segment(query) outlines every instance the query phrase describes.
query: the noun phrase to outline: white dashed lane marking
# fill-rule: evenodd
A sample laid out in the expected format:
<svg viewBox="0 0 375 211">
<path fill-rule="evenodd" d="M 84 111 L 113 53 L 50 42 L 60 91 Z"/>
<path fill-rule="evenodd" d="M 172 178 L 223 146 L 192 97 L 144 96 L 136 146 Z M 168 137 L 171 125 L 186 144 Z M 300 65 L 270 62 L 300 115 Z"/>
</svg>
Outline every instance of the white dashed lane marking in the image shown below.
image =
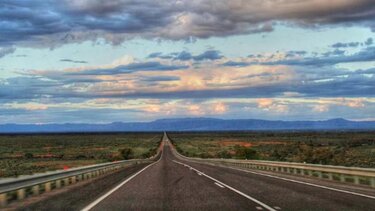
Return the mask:
<svg viewBox="0 0 375 211">
<path fill-rule="evenodd" d="M 220 185 L 242 196 L 260 205 L 259 207 L 263 210 L 263 208 L 270 211 L 276 211 L 274 208 L 252 197 L 230 186 L 208 175 L 188 165 L 184 163 L 178 162 L 180 161 L 173 160 L 173 162 L 184 166 L 190 169 L 190 170 L 194 170 L 195 172 L 199 173 L 203 176 L 215 182 L 216 185 Z"/>
<path fill-rule="evenodd" d="M 216 182 L 214 184 L 220 187 L 220 188 L 224 188 L 225 187 L 220 184 Z"/>
</svg>

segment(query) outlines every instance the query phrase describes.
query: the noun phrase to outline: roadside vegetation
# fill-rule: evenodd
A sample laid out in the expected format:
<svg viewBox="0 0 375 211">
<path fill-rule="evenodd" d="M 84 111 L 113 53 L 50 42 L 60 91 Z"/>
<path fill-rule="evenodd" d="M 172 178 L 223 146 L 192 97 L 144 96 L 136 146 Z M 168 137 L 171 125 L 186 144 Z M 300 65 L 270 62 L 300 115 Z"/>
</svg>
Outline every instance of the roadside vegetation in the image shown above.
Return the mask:
<svg viewBox="0 0 375 211">
<path fill-rule="evenodd" d="M 163 133 L 129 133 L 105 134 L 53 134 L 31 135 L 0 135 L 0 177 L 10 177 L 61 169 L 67 169 L 75 167 L 119 160 L 139 158 L 148 158 L 155 154 L 159 145 Z"/>
<path fill-rule="evenodd" d="M 205 158 L 223 158 L 246 159 L 253 159 L 295 162 L 330 165 L 350 166 L 375 168 L 375 132 L 214 132 L 202 132 L 200 133 L 169 133 L 169 136 L 179 152 L 186 156 Z"/>
</svg>

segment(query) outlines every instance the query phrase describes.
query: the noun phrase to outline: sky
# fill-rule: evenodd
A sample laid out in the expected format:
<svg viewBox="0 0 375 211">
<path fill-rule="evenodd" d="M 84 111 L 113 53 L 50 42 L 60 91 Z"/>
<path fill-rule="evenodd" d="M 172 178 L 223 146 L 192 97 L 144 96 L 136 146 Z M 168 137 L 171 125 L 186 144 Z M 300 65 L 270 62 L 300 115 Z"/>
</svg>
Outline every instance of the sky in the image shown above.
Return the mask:
<svg viewBox="0 0 375 211">
<path fill-rule="evenodd" d="M 0 0 L 0 124 L 14 123 L 21 124 L 137 122 L 150 121 L 163 118 L 206 117 L 229 119 L 318 120 L 341 118 L 360 121 L 375 120 L 375 5 L 372 0 L 329 0 L 159 0 Z"/>
</svg>

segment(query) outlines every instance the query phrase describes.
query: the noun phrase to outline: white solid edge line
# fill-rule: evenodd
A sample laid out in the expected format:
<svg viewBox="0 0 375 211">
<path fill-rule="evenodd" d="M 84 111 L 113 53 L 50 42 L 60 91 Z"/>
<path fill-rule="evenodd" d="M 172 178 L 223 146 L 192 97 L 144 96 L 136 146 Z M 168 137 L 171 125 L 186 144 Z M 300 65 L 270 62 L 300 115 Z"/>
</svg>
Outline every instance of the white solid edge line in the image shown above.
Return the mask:
<svg viewBox="0 0 375 211">
<path fill-rule="evenodd" d="M 177 161 L 175 160 L 172 161 L 181 165 L 184 165 L 192 169 L 197 172 L 201 173 L 204 176 L 225 187 L 250 200 L 260 205 L 270 211 L 276 211 L 276 210 L 260 201 L 232 187 L 210 176 L 188 165 Z"/>
<path fill-rule="evenodd" d="M 86 208 L 81 209 L 81 211 L 88 211 L 94 207 L 102 201 L 107 197 L 120 188 L 120 187 L 124 185 L 135 177 L 144 171 L 148 168 L 154 165 L 159 162 L 162 158 L 164 153 L 164 149 L 163 148 L 161 156 L 158 161 L 155 162 L 150 164 L 133 175 L 115 187 L 108 192 L 97 199 L 85 207 Z M 163 146 L 164 148 L 164 145 Z"/>
<path fill-rule="evenodd" d="M 372 199 L 375 199 L 375 196 L 368 195 L 350 191 L 339 189 L 321 185 L 306 182 L 290 179 L 281 177 L 267 174 L 261 173 L 243 169 L 239 169 L 231 167 L 225 166 L 217 166 L 220 167 L 227 168 L 240 171 L 258 175 L 274 178 L 286 181 L 302 184 L 320 188 L 338 192 L 359 196 Z"/>
</svg>

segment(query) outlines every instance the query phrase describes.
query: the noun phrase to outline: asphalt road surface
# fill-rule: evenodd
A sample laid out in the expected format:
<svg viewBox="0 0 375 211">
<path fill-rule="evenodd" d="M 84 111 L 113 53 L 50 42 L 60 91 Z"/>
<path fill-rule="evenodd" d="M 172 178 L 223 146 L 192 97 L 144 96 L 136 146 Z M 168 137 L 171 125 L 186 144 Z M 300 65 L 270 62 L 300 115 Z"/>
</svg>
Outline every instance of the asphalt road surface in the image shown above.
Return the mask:
<svg viewBox="0 0 375 211">
<path fill-rule="evenodd" d="M 375 210 L 375 191 L 363 194 L 352 191 L 343 192 L 339 190 L 328 190 L 325 183 L 323 188 L 281 179 L 244 171 L 189 162 L 179 159 L 172 153 L 170 143 L 165 135 L 162 156 L 158 161 L 144 168 L 95 200 L 82 210 L 210 210 L 341 210 Z M 314 184 L 321 185 L 318 179 Z"/>
</svg>

